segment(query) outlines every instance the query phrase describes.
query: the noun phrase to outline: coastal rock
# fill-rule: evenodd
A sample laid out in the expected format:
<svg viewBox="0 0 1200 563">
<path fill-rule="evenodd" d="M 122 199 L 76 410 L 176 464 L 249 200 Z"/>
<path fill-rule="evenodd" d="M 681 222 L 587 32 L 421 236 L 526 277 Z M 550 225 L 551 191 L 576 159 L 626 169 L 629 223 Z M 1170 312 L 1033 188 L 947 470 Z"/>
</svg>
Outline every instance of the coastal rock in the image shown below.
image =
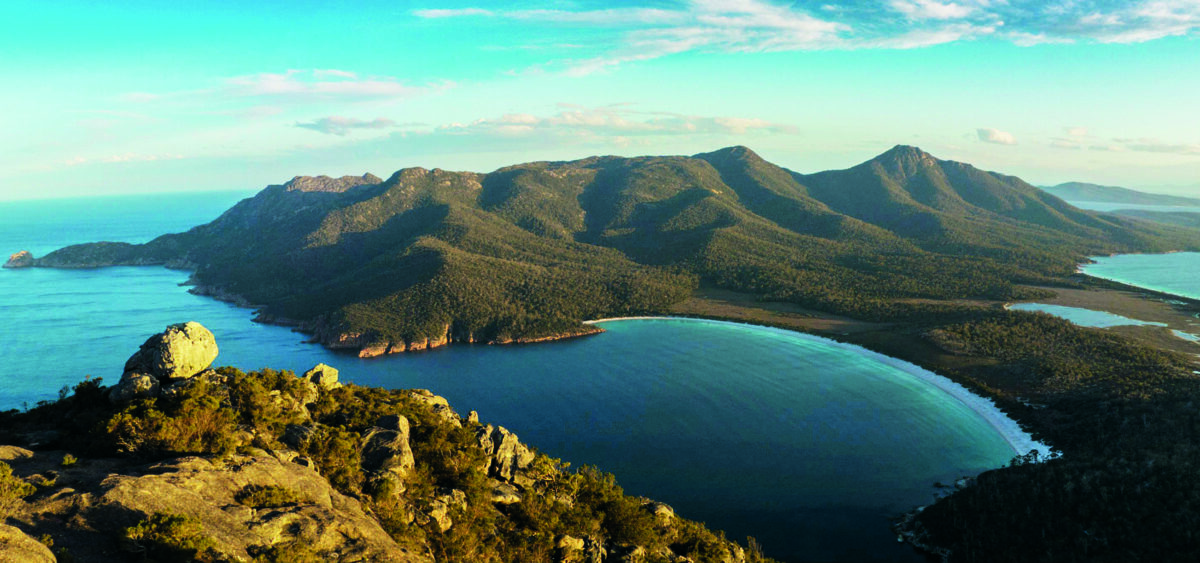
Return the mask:
<svg viewBox="0 0 1200 563">
<path fill-rule="evenodd" d="M 5 268 L 27 268 L 33 266 L 34 262 L 34 259 L 30 251 L 23 250 L 11 255 L 7 261 L 3 266 Z"/>
<path fill-rule="evenodd" d="M 643 509 L 648 511 L 660 520 L 667 521 L 673 520 L 675 518 L 675 514 L 673 508 L 666 504 L 654 501 L 649 501 L 642 505 Z"/>
<path fill-rule="evenodd" d="M 532 463 L 536 456 L 527 446 L 520 442 L 517 436 L 503 427 L 494 427 L 490 424 L 476 429 L 476 437 L 481 447 L 491 458 L 488 467 L 488 474 L 503 481 L 514 482 L 523 485 L 532 483 L 518 477 L 517 472 L 527 467 Z"/>
<path fill-rule="evenodd" d="M 410 433 L 409 421 L 402 415 L 390 415 L 382 417 L 376 422 L 376 426 L 365 431 L 362 440 L 362 466 L 364 470 L 374 473 L 392 473 L 399 477 L 405 477 L 415 465 L 415 460 L 409 443 Z"/>
<path fill-rule="evenodd" d="M 0 561 L 7 562 L 34 563 L 53 563 L 57 560 L 49 548 L 15 527 L 0 523 Z"/>
<path fill-rule="evenodd" d="M 137 398 L 158 396 L 160 391 L 160 384 L 158 379 L 151 375 L 140 373 L 126 373 L 118 383 L 109 393 L 109 399 L 114 402 L 127 402 Z"/>
<path fill-rule="evenodd" d="M 171 325 L 163 332 L 151 337 L 130 357 L 125 366 L 125 373 L 140 373 L 147 374 L 159 379 L 185 379 L 193 376 L 208 368 L 219 354 L 214 335 L 202 325 L 196 322 L 188 322 L 180 324 Z"/>
<path fill-rule="evenodd" d="M 341 383 L 338 380 L 339 372 L 337 369 L 320 362 L 315 366 L 303 374 L 303 378 L 317 385 L 324 390 L 329 390 L 341 387 Z"/>
</svg>

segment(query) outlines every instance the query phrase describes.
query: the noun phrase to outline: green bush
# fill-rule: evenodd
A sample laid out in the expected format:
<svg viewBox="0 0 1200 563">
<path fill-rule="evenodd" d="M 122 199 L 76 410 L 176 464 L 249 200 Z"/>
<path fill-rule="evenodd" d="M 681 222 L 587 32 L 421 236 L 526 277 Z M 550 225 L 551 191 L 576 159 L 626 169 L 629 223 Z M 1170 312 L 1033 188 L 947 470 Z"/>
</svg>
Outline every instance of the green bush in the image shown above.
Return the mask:
<svg viewBox="0 0 1200 563">
<path fill-rule="evenodd" d="M 13 510 L 23 498 L 32 494 L 37 490 L 34 486 L 13 475 L 11 466 L 0 461 L 0 521 L 9 516 Z"/>
<path fill-rule="evenodd" d="M 161 562 L 185 562 L 190 561 L 215 562 L 223 559 L 215 549 L 215 542 L 203 533 L 200 521 L 196 518 L 175 514 L 157 512 L 135 525 L 125 529 L 123 535 L 131 550 L 142 554 L 145 559 Z"/>
<path fill-rule="evenodd" d="M 291 490 L 283 487 L 271 485 L 247 485 L 235 494 L 235 500 L 241 504 L 257 509 L 279 507 L 299 502 L 300 498 L 298 494 Z"/>
</svg>

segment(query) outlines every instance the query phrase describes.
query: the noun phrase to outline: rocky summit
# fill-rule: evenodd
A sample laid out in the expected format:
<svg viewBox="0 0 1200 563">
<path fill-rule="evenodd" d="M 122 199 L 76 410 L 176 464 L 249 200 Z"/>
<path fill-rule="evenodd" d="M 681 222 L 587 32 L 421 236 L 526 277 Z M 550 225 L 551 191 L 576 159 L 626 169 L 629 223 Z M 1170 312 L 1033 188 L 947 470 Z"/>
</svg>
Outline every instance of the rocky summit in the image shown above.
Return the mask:
<svg viewBox="0 0 1200 563">
<path fill-rule="evenodd" d="M 211 333 L 195 322 L 173 325 L 149 339 L 130 359 L 120 383 L 110 388 L 93 379 L 84 380 L 66 397 L 28 411 L 0 413 L 0 490 L 0 561 L 177 561 L 314 562 L 318 561 L 463 562 L 608 562 L 743 563 L 769 560 L 675 514 L 667 505 L 625 495 L 612 477 L 589 467 L 569 472 L 567 464 L 536 451 L 502 426 L 481 423 L 476 413 L 461 417 L 445 399 L 428 390 L 384 390 L 339 383 L 336 369 L 321 363 L 302 375 L 269 370 L 247 373 L 228 367 L 209 369 L 218 349 Z"/>
</svg>

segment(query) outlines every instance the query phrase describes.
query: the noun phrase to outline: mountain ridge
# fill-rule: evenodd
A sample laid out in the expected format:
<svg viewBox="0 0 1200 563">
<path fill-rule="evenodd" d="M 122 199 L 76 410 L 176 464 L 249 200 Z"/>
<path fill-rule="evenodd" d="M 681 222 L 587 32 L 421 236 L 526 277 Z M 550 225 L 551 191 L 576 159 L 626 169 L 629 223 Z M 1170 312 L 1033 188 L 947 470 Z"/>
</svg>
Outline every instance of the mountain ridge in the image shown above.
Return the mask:
<svg viewBox="0 0 1200 563">
<path fill-rule="evenodd" d="M 239 202 L 213 222 L 140 245 L 101 243 L 69 246 L 32 261 L 40 267 L 91 267 L 120 264 L 160 264 L 192 270 L 196 291 L 259 306 L 261 320 L 298 325 L 327 346 L 355 348 L 366 355 L 425 349 L 457 341 L 498 343 L 535 341 L 596 332 L 580 322 L 590 318 L 663 313 L 701 285 L 736 290 L 829 312 L 878 319 L 917 313 L 900 300 L 1011 299 L 1028 292 L 1015 284 L 1061 281 L 1090 255 L 1200 248 L 1195 232 L 1081 210 L 1016 178 L 937 158 L 915 147 L 900 145 L 849 169 L 800 174 L 768 162 L 744 145 L 689 156 L 633 157 L 600 156 L 577 160 L 515 164 L 487 174 L 407 167 L 388 176 L 298 177 Z"/>
</svg>

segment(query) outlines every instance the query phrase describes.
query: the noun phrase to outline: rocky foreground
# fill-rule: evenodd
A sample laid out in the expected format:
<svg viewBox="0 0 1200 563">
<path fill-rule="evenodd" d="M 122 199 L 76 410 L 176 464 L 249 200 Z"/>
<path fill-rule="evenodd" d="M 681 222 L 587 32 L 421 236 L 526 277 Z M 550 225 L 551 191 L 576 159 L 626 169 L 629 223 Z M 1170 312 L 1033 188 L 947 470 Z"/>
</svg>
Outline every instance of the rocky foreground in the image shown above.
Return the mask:
<svg viewBox="0 0 1200 563">
<path fill-rule="evenodd" d="M 389 391 L 340 384 L 336 369 L 320 364 L 299 377 L 285 371 L 244 373 L 232 368 L 209 369 L 218 352 L 214 336 L 198 323 L 184 323 L 153 336 L 130 359 L 118 384 L 108 387 L 87 379 L 59 401 L 25 412 L 0 414 L 0 463 L 0 561 L 423 561 L 750 562 L 767 560 L 675 514 L 666 504 L 625 496 L 610 476 L 589 468 L 569 472 L 567 464 L 534 451 L 505 428 L 480 422 L 474 412 L 462 417 L 444 399 L 426 390 Z"/>
</svg>

